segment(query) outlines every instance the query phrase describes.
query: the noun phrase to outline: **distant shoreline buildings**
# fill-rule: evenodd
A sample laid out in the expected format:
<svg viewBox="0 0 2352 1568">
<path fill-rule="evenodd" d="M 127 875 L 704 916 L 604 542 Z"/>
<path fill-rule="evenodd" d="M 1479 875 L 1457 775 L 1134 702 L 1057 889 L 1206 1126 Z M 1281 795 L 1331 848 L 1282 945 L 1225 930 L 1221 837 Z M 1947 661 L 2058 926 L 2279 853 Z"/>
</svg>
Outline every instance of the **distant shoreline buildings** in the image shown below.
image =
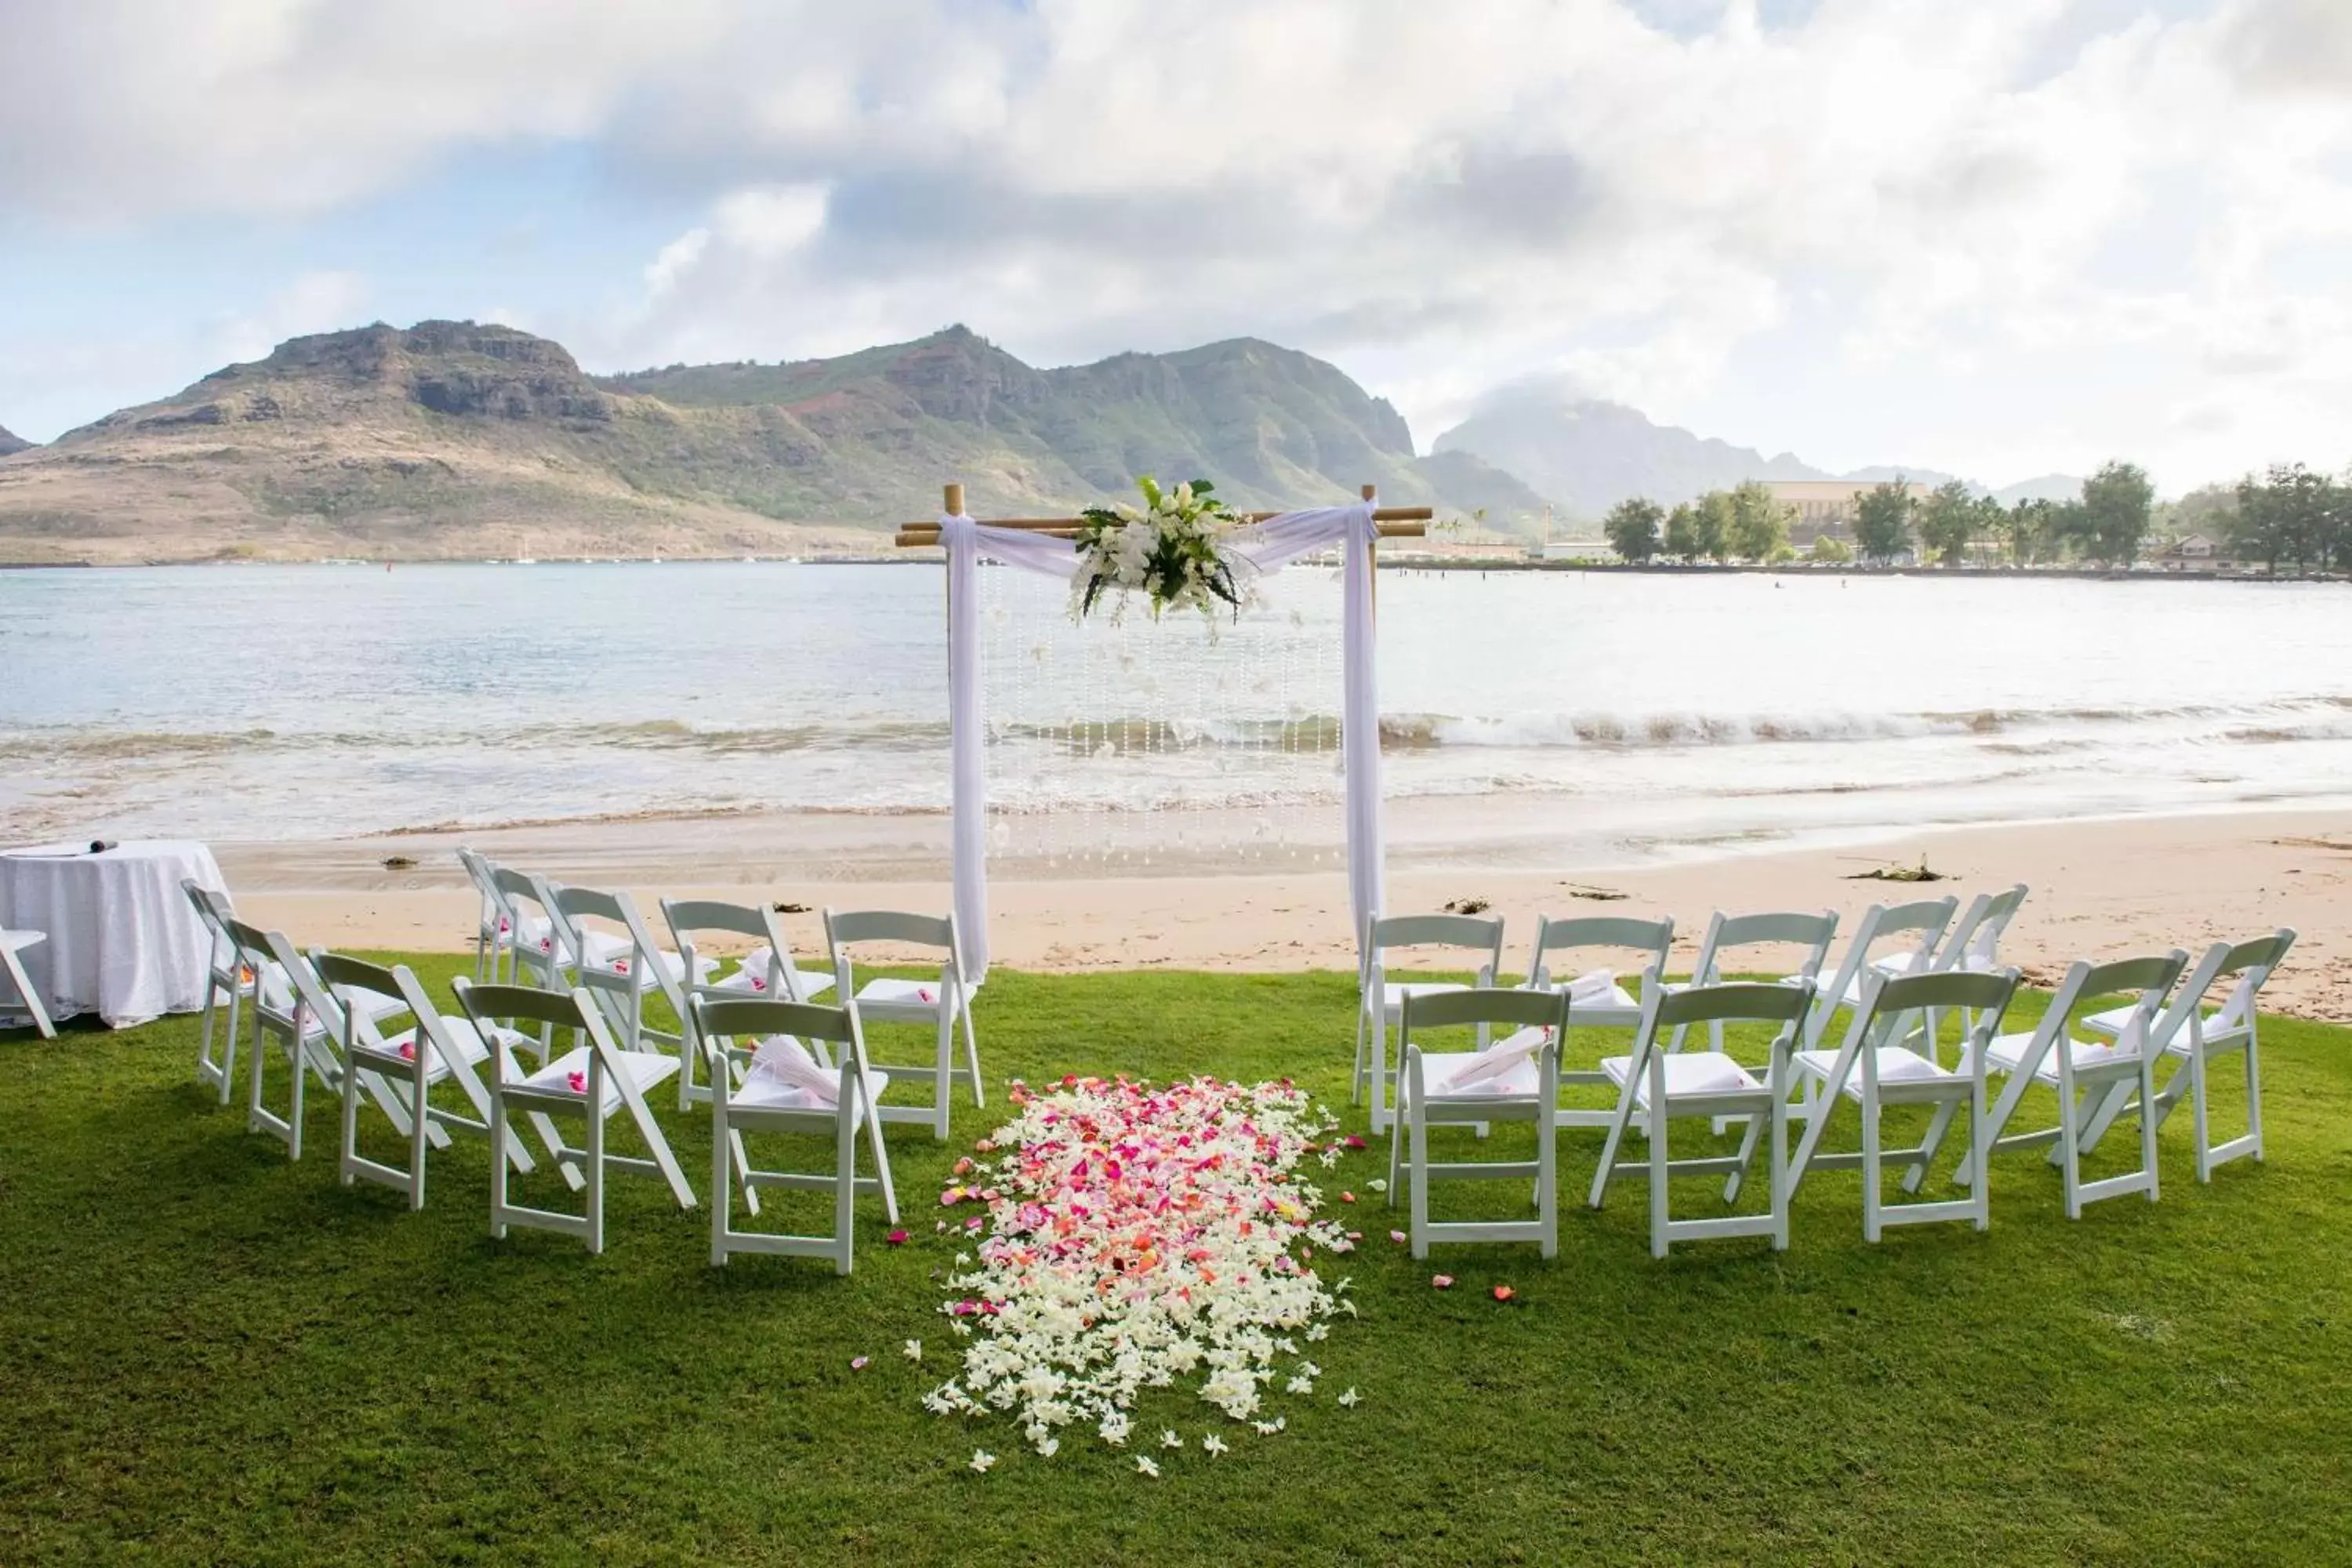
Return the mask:
<svg viewBox="0 0 2352 1568">
<path fill-rule="evenodd" d="M 1787 509 L 1790 542 L 1801 546 L 1828 531 L 1851 539 L 1860 497 L 1877 488 L 1877 482 L 1832 479 L 1760 480 L 1774 500 Z M 1933 491 L 1929 485 L 1911 481 L 1906 487 L 1914 504 L 1922 503 Z"/>
</svg>

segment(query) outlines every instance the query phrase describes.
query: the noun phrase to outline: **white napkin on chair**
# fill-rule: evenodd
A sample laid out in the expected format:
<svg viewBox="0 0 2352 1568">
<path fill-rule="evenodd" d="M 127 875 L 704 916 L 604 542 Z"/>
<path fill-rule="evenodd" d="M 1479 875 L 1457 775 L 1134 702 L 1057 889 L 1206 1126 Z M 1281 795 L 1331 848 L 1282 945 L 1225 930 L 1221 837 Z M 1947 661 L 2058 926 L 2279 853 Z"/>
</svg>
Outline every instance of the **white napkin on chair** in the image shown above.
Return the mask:
<svg viewBox="0 0 2352 1568">
<path fill-rule="evenodd" d="M 1567 988 L 1571 1005 L 1589 1005 L 1612 1000 L 1616 988 L 1616 977 L 1612 970 L 1599 969 L 1579 975 L 1570 982 Z"/>
<path fill-rule="evenodd" d="M 1454 1071 L 1444 1086 L 1447 1091 L 1462 1091 L 1499 1077 L 1535 1054 L 1547 1042 L 1549 1031 L 1531 1026 L 1521 1029 L 1473 1056 Z"/>
<path fill-rule="evenodd" d="M 774 1036 L 757 1047 L 747 1078 L 765 1078 L 804 1095 L 814 1108 L 831 1109 L 838 1106 L 838 1074 L 821 1066 L 799 1041 L 788 1036 Z"/>
</svg>

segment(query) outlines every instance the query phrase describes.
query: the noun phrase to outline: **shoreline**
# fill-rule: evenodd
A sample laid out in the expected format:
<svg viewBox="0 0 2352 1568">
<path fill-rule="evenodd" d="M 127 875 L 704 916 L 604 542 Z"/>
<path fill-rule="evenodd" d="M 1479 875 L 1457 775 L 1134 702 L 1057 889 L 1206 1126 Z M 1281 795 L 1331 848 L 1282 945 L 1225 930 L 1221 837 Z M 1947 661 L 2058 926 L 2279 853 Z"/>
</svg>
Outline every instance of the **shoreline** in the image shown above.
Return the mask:
<svg viewBox="0 0 2352 1568">
<path fill-rule="evenodd" d="M 2263 994 L 2269 1011 L 2352 1023 L 2352 807 L 2241 810 L 1889 830 L 1823 844 L 1663 843 L 1635 864 L 1599 845 L 1555 847 L 1490 838 L 1475 849 L 1436 822 L 1391 837 L 1387 907 L 1398 911 L 1482 899 L 1508 921 L 1507 965 L 1522 966 L 1538 914 L 1674 915 L 1679 962 L 1689 963 L 1712 909 L 1833 908 L 1849 920 L 1870 903 L 1992 890 L 2023 880 L 2033 890 L 2003 944 L 2003 956 L 2045 984 L 2068 963 L 2240 939 L 2286 924 L 2301 933 L 2294 953 Z M 805 905 L 782 920 L 805 966 L 823 950 L 816 910 L 827 906 L 946 909 L 945 817 L 898 819 L 881 843 L 827 842 L 818 822 L 771 816 L 597 822 L 457 834 L 214 846 L 241 911 L 305 944 L 442 952 L 472 947 L 478 904 L 452 852 L 458 842 L 554 878 L 628 889 L 659 933 L 658 898 L 689 896 Z M 992 868 L 992 962 L 1009 968 L 1066 972 L 1137 968 L 1274 971 L 1354 966 L 1344 868 L 1328 861 L 1260 868 L 1190 865 L 1171 875 L 1091 865 L 1047 878 Z M 1854 878 L 1870 868 L 1922 859 L 1947 879 L 1923 887 Z M 415 864 L 387 869 L 386 856 L 408 857 Z"/>
</svg>

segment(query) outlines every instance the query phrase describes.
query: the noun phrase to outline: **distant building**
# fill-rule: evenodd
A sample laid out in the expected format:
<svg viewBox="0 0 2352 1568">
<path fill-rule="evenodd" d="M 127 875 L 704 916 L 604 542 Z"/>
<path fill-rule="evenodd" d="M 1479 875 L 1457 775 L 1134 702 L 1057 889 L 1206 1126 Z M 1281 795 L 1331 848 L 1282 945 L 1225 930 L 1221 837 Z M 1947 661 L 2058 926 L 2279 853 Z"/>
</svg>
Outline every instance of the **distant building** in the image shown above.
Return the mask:
<svg viewBox="0 0 2352 1568">
<path fill-rule="evenodd" d="M 1618 560 L 1617 550 L 1605 539 L 1548 540 L 1532 552 L 1538 559 L 1562 561 L 1583 560 L 1609 562 Z"/>
<path fill-rule="evenodd" d="M 2158 570 L 2178 571 L 2222 567 L 2232 564 L 2231 552 L 2225 545 L 2208 535 L 2193 532 L 2173 542 L 2148 559 Z"/>
<path fill-rule="evenodd" d="M 1764 480 L 1764 486 L 1778 502 L 1790 510 L 1790 541 L 1801 545 L 1825 532 L 1850 538 L 1859 498 L 1876 488 L 1875 482 L 1840 480 Z M 1915 482 L 1906 486 L 1915 503 L 1931 495 L 1931 487 Z"/>
</svg>

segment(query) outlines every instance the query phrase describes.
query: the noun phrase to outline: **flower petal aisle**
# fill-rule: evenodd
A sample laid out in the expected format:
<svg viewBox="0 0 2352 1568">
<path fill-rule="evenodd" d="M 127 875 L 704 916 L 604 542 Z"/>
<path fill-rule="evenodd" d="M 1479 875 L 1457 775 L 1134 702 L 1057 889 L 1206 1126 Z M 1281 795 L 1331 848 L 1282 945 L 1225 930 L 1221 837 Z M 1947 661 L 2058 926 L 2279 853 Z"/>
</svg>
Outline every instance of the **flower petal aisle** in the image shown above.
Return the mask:
<svg viewBox="0 0 2352 1568">
<path fill-rule="evenodd" d="M 1315 1252 L 1346 1253 L 1354 1245 L 1342 1226 L 1312 1218 L 1321 1194 L 1294 1173 L 1309 1152 L 1335 1163 L 1334 1121 L 1287 1083 L 1243 1085 L 1205 1078 L 1159 1088 L 1125 1079 L 1067 1077 L 1048 1091 L 1012 1086 L 1015 1119 L 977 1145 L 978 1160 L 961 1160 L 940 1202 L 951 1211 L 977 1203 L 987 1212 L 962 1218 L 964 1229 L 985 1233 L 949 1285 L 957 1296 L 940 1308 L 966 1344 L 961 1374 L 925 1397 L 939 1414 L 1013 1414 L 1041 1455 L 1057 1451 L 1060 1428 L 1085 1422 L 1113 1447 L 1126 1444 L 1135 1394 L 1197 1378 L 1197 1394 L 1236 1422 L 1259 1417 L 1268 1391 L 1309 1395 L 1319 1371 L 1303 1347 L 1327 1336 L 1329 1318 L 1354 1306 L 1312 1270 Z M 1264 1433 L 1281 1429 L 1279 1417 L 1254 1423 Z"/>
</svg>

